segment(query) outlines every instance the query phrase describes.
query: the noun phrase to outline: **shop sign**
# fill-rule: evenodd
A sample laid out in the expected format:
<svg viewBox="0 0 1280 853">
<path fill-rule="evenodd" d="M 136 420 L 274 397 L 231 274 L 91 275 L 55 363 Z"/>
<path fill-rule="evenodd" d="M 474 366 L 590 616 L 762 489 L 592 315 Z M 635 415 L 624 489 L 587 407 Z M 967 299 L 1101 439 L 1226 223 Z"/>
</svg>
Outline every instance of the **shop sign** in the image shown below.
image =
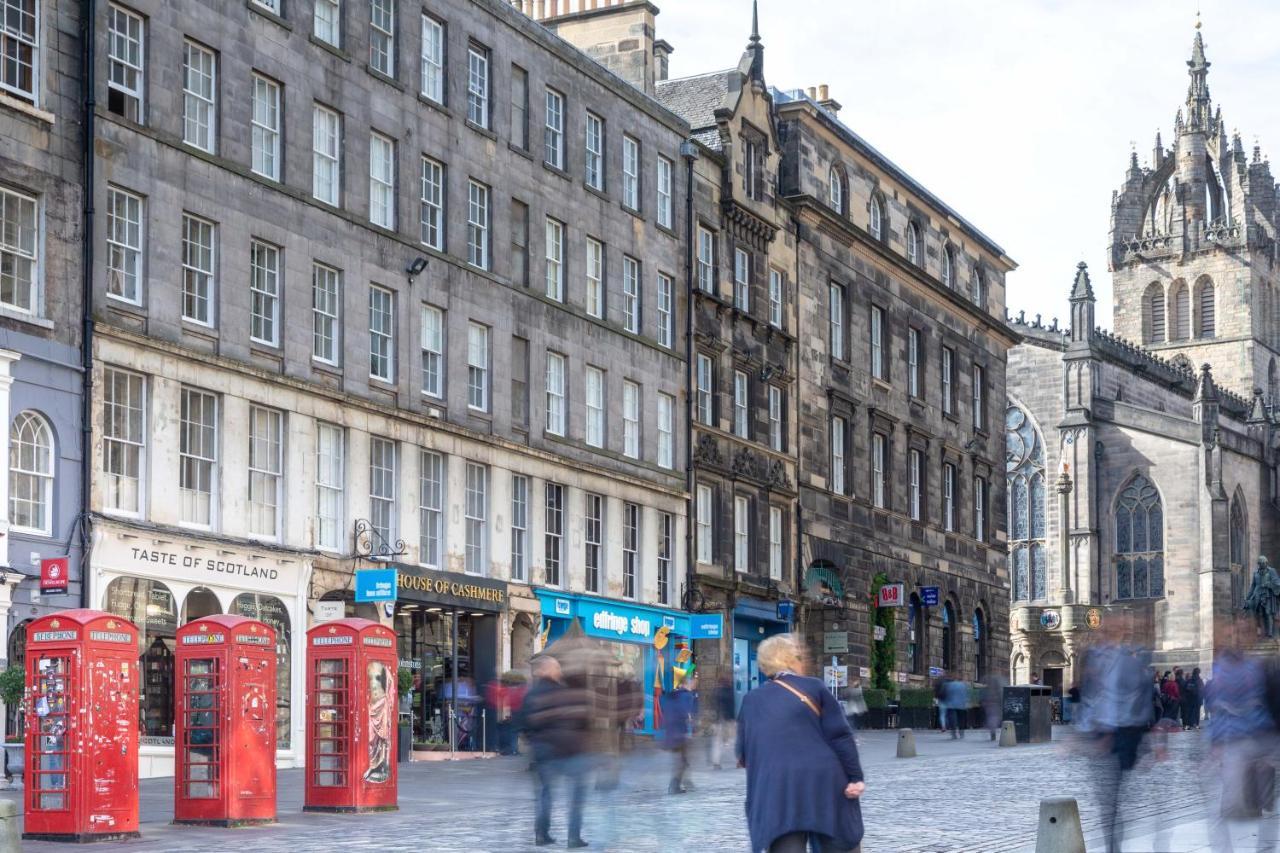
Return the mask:
<svg viewBox="0 0 1280 853">
<path fill-rule="evenodd" d="M 556 615 L 566 617 L 571 616 L 572 610 L 571 602 L 566 599 L 555 599 L 555 611 Z"/>
<path fill-rule="evenodd" d="M 345 604 L 341 601 L 320 601 L 315 603 L 313 613 L 314 621 L 318 623 L 336 620 L 343 618 L 345 611 Z"/>
<path fill-rule="evenodd" d="M 829 689 L 844 687 L 848 687 L 848 667 L 843 665 L 837 666 L 824 666 L 824 681 Z"/>
<path fill-rule="evenodd" d="M 92 560 L 94 568 L 117 574 L 153 578 L 165 581 L 176 580 L 203 586 L 215 586 L 257 592 L 266 592 L 287 597 L 296 597 L 299 576 L 310 564 L 310 559 L 281 559 L 270 552 L 260 555 L 256 552 L 233 550 L 223 543 L 195 538 L 179 538 L 163 541 L 136 538 L 136 531 L 128 539 L 120 537 L 121 529 L 105 525 L 100 536 L 96 533 Z"/>
<path fill-rule="evenodd" d="M 718 639 L 722 637 L 723 631 L 723 618 L 721 614 L 692 614 L 690 618 L 689 638 L 693 640 L 700 639 Z"/>
<path fill-rule="evenodd" d="M 355 602 L 379 602 L 396 600 L 397 592 L 397 571 L 393 569 L 360 569 L 355 572 L 356 585 L 355 590 Z"/>
<path fill-rule="evenodd" d="M 920 589 L 922 605 L 928 607 L 935 607 L 939 606 L 940 600 L 939 586 L 927 586 Z"/>
<path fill-rule="evenodd" d="M 837 632 L 825 632 L 823 636 L 823 650 L 824 654 L 836 654 L 848 652 L 848 632 L 844 631 Z"/>
<path fill-rule="evenodd" d="M 792 618 L 794 609 L 794 602 L 789 600 L 784 599 L 777 602 L 776 609 L 776 616 L 779 621 L 790 622 Z"/>
<path fill-rule="evenodd" d="M 400 599 L 459 606 L 482 610 L 495 611 L 503 609 L 506 603 L 506 584 L 489 578 L 446 572 L 417 571 L 411 567 L 401 566 L 397 580 Z"/>
<path fill-rule="evenodd" d="M 941 677 L 944 673 L 943 668 L 934 666 L 930 666 L 929 669 L 929 676 L 934 678 Z"/>
<path fill-rule="evenodd" d="M 55 642 L 72 641 L 76 640 L 78 635 L 76 631 L 73 630 L 69 631 L 41 631 L 35 632 L 32 637 L 33 642 Z"/>
<path fill-rule="evenodd" d="M 1059 627 L 1061 623 L 1061 616 L 1059 612 L 1055 610 L 1046 610 L 1041 614 L 1040 621 L 1042 627 L 1046 630 L 1053 630 Z"/>
<path fill-rule="evenodd" d="M 899 607 L 904 605 L 904 584 L 900 583 L 894 584 L 885 584 L 881 586 L 878 593 L 877 607 Z"/>
<path fill-rule="evenodd" d="M 639 616 L 629 617 L 602 609 L 595 612 L 591 617 L 591 626 L 599 631 L 616 634 L 620 637 L 631 636 L 629 637 L 646 639 L 650 637 L 652 629 L 651 622 Z"/>
<path fill-rule="evenodd" d="M 69 564 L 69 556 L 63 556 L 54 558 L 45 558 L 40 561 L 40 593 L 66 593 L 68 586 Z"/>
</svg>

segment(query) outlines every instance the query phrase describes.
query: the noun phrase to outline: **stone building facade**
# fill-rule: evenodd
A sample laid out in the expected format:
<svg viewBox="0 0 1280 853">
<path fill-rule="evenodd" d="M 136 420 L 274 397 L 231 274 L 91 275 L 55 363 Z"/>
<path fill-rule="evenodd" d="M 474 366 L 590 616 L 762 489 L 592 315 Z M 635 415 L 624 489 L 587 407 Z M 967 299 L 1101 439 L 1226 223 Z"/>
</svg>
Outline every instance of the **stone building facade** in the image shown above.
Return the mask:
<svg viewBox="0 0 1280 853">
<path fill-rule="evenodd" d="M 1070 686 L 1081 651 L 1107 622 L 1118 624 L 1152 651 L 1158 668 L 1208 666 L 1236 620 L 1258 555 L 1273 553 L 1276 525 L 1274 311 L 1275 186 L 1261 155 L 1246 156 L 1237 137 L 1228 145 L 1220 113 L 1209 102 L 1203 39 L 1197 31 L 1188 64 L 1190 85 L 1169 152 L 1157 137 L 1151 165 L 1139 167 L 1136 153 L 1112 205 L 1111 253 L 1116 334 L 1095 327 L 1095 296 L 1082 263 L 1071 288 L 1069 329 L 1019 316 L 1013 325 L 1025 338 L 1010 354 L 1006 426 L 1011 588 L 1012 672 L 1018 681 L 1038 677 L 1055 688 Z"/>
</svg>

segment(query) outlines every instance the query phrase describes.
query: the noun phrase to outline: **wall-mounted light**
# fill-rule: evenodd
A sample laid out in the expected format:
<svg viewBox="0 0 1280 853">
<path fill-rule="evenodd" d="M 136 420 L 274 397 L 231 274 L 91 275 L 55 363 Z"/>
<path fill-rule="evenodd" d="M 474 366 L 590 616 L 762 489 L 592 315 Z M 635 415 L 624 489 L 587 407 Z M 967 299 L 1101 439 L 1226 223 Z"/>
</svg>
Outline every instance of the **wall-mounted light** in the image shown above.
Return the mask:
<svg viewBox="0 0 1280 853">
<path fill-rule="evenodd" d="M 418 256 L 406 267 L 406 272 L 410 283 L 427 268 L 428 262 L 426 258 L 422 256 Z"/>
</svg>

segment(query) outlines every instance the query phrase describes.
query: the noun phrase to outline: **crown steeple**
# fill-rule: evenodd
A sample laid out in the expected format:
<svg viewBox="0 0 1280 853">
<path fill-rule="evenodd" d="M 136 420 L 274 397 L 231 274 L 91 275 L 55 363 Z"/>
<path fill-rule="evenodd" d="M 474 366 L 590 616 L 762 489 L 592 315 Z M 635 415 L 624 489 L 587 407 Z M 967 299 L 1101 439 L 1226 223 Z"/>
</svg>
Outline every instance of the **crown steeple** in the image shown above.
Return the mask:
<svg viewBox="0 0 1280 853">
<path fill-rule="evenodd" d="M 1191 57 L 1187 63 L 1190 80 L 1186 103 L 1186 114 L 1187 130 L 1193 132 L 1203 132 L 1210 129 L 1212 114 L 1209 90 L 1207 84 L 1207 75 L 1210 64 L 1205 58 L 1203 38 L 1200 29 L 1200 23 L 1197 19 Z"/>
</svg>

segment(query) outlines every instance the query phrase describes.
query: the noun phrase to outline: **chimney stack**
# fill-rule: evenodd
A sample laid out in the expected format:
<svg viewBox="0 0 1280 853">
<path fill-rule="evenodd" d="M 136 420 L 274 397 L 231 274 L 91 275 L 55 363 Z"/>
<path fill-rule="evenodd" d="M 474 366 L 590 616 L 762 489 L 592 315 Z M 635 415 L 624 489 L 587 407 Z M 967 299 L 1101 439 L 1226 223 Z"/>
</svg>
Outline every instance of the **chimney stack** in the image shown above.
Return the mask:
<svg viewBox="0 0 1280 853">
<path fill-rule="evenodd" d="M 833 115 L 837 114 L 841 108 L 841 104 L 829 96 L 829 86 L 826 84 L 821 84 L 817 87 L 818 95 L 816 99 L 819 106 L 825 109 Z"/>
</svg>

